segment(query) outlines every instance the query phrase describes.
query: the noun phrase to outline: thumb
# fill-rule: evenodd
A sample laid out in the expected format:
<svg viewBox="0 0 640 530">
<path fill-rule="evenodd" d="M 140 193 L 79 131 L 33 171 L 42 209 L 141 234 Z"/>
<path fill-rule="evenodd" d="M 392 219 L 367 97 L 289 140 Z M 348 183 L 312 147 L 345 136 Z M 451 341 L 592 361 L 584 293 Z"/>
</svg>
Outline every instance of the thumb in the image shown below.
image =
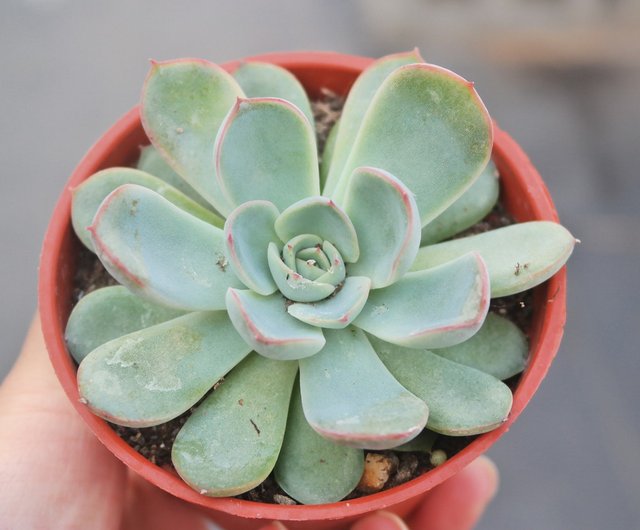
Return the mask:
<svg viewBox="0 0 640 530">
<path fill-rule="evenodd" d="M 410 527 L 422 530 L 469 530 L 474 527 L 484 512 L 486 507 L 497 492 L 499 481 L 498 471 L 494 463 L 487 457 L 481 456 L 457 474 L 436 488 L 426 496 L 424 501 L 410 519 Z"/>
<path fill-rule="evenodd" d="M 124 468 L 89 432 L 66 398 L 55 376 L 46 352 L 39 319 L 36 315 L 16 364 L 0 387 L 0 492 L 0 520 L 10 528 L 77 528 L 86 521 L 94 521 L 96 529 L 119 527 L 120 513 L 113 507 L 121 504 L 125 478 Z"/>
</svg>

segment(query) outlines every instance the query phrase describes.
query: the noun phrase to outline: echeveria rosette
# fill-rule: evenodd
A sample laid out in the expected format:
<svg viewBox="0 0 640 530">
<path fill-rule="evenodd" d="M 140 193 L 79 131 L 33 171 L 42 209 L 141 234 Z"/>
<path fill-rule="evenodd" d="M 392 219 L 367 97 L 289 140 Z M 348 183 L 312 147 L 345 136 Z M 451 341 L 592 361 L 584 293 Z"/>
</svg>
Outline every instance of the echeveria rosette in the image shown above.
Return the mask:
<svg viewBox="0 0 640 530">
<path fill-rule="evenodd" d="M 141 427 L 166 422 L 196 405 L 221 378 L 225 382 L 203 400 L 177 436 L 171 457 L 178 472 L 193 488 L 209 496 L 237 495 L 259 484 L 272 470 L 283 490 L 302 503 L 339 501 L 355 487 L 363 471 L 362 448 L 393 448 L 411 440 L 426 428 L 449 435 L 477 434 L 495 428 L 507 417 L 511 404 L 511 391 L 500 381 L 524 369 L 527 347 L 523 334 L 505 318 L 487 314 L 489 298 L 527 289 L 551 276 L 566 261 L 575 240 L 556 223 L 530 223 L 420 248 L 420 240 L 434 244 L 481 219 L 497 200 L 496 168 L 487 164 L 491 148 L 491 121 L 471 84 L 447 70 L 424 63 L 416 51 L 381 58 L 362 74 L 350 92 L 340 121 L 322 158 L 326 182 L 322 190 L 309 102 L 297 80 L 281 68 L 260 63 L 244 63 L 233 76 L 205 60 L 183 60 L 154 63 L 143 90 L 141 118 L 153 146 L 146 149 L 137 170 L 119 167 L 99 172 L 74 191 L 73 217 L 75 230 L 123 287 L 106 287 L 85 297 L 74 309 L 66 330 L 68 346 L 79 363 L 78 381 L 81 397 L 95 413 L 118 424 Z M 518 275 L 508 268 L 521 263 Z"/>
</svg>

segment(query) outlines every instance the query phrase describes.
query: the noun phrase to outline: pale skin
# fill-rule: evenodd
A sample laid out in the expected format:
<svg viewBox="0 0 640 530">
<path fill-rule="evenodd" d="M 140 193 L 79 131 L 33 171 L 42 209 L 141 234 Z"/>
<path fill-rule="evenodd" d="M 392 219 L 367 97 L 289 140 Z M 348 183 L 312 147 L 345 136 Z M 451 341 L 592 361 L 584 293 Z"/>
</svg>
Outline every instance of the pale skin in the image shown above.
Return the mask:
<svg viewBox="0 0 640 530">
<path fill-rule="evenodd" d="M 135 476 L 97 441 L 68 402 L 49 364 L 37 315 L 28 333 L 19 358 L 0 388 L 0 529 L 43 530 L 71 530 L 91 528 L 95 530 L 210 530 L 209 519 L 198 509 L 184 503 Z M 382 512 L 371 515 L 354 524 L 351 530 L 468 530 L 474 527 L 498 489 L 498 474 L 495 465 L 485 457 L 480 457 L 455 476 L 426 495 L 417 510 L 406 522 L 391 513 Z M 286 530 L 281 523 L 273 522 L 260 530 Z"/>
</svg>

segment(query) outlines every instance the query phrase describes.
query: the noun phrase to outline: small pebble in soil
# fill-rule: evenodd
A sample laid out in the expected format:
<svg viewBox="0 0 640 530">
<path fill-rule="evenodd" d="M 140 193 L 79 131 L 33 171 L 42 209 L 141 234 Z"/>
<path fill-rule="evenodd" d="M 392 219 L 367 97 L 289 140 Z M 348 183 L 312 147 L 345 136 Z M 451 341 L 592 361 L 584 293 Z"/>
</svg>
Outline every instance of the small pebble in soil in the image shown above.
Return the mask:
<svg viewBox="0 0 640 530">
<path fill-rule="evenodd" d="M 364 472 L 356 489 L 363 493 L 373 493 L 381 491 L 385 487 L 391 476 L 396 470 L 400 459 L 394 454 L 367 453 L 365 459 Z"/>
<path fill-rule="evenodd" d="M 288 496 L 277 493 L 273 495 L 273 499 L 277 504 L 284 505 L 293 505 L 297 504 L 297 502 Z"/>
<path fill-rule="evenodd" d="M 447 455 L 445 451 L 439 449 L 433 451 L 430 456 L 430 462 L 435 468 L 445 463 L 447 459 Z"/>
</svg>

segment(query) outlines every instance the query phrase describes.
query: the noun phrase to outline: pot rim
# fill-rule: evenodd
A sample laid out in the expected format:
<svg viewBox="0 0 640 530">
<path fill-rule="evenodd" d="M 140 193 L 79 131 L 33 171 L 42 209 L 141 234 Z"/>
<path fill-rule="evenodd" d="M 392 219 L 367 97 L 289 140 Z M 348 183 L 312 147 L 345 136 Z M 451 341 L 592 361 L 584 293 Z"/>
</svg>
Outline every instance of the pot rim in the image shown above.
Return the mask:
<svg viewBox="0 0 640 530">
<path fill-rule="evenodd" d="M 213 510 L 245 518 L 297 521 L 308 520 L 323 521 L 344 519 L 393 506 L 419 496 L 456 473 L 485 451 L 508 430 L 526 406 L 544 378 L 560 344 L 566 316 L 566 277 L 565 268 L 537 289 L 544 313 L 537 343 L 530 346 L 532 361 L 523 374 L 515 391 L 512 410 L 506 422 L 498 428 L 480 436 L 442 465 L 402 485 L 356 499 L 321 505 L 299 505 L 291 506 L 268 504 L 232 498 L 215 498 L 203 496 L 189 487 L 179 476 L 153 464 L 124 442 L 106 422 L 93 414 L 80 402 L 76 382 L 76 368 L 66 348 L 64 337 L 66 318 L 59 309 L 57 279 L 63 253 L 63 241 L 71 228 L 71 190 L 92 173 L 113 149 L 131 136 L 140 125 L 137 105 L 115 123 L 90 149 L 73 172 L 55 207 L 42 248 L 39 276 L 39 308 L 45 341 L 55 372 L 71 402 L 85 422 L 107 449 L 130 468 L 158 487 L 186 501 Z M 494 157 L 500 166 L 506 164 L 526 185 L 527 200 L 534 219 L 558 221 L 558 216 L 546 186 L 526 155 L 511 137 L 494 124 Z M 324 69 L 355 76 L 374 59 L 331 52 L 290 52 L 258 55 L 221 65 L 231 72 L 244 60 L 260 60 L 274 63 L 299 73 Z"/>
</svg>

